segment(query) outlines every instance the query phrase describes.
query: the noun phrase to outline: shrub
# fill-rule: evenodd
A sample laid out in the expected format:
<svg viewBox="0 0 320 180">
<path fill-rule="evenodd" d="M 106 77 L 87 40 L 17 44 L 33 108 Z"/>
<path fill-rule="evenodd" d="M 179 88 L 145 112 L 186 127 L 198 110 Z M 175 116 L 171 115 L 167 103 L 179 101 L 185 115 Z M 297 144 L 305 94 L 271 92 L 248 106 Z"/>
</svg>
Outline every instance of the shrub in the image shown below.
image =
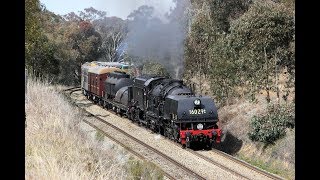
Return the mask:
<svg viewBox="0 0 320 180">
<path fill-rule="evenodd" d="M 250 126 L 250 131 L 248 134 L 249 138 L 253 141 L 263 142 L 266 145 L 272 144 L 277 140 L 285 136 L 286 134 L 286 128 L 294 128 L 295 124 L 294 108 L 294 104 L 284 105 L 280 106 L 271 104 L 273 105 L 268 105 L 268 113 L 265 115 L 259 116 L 255 116 L 251 119 Z"/>
</svg>

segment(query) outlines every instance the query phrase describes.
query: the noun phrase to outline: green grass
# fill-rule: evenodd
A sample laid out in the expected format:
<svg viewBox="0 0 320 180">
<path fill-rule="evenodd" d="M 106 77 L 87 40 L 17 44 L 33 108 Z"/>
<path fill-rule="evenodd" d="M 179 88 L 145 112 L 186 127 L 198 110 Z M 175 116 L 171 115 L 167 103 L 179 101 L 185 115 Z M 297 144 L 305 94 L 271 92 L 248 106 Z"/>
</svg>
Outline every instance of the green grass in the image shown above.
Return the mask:
<svg viewBox="0 0 320 180">
<path fill-rule="evenodd" d="M 127 170 L 131 176 L 132 177 L 128 179 L 132 179 L 135 180 L 145 179 L 162 180 L 164 176 L 164 172 L 157 166 L 153 163 L 149 161 L 147 161 L 135 160 L 131 157 L 128 162 Z"/>
<path fill-rule="evenodd" d="M 96 140 L 100 142 L 104 140 L 104 136 L 100 131 L 96 131 L 95 136 Z"/>
<path fill-rule="evenodd" d="M 280 176 L 287 179 L 295 179 L 294 175 L 294 171 L 288 169 L 282 168 L 284 167 L 279 164 L 282 162 L 278 162 L 275 160 L 271 160 L 270 162 L 266 162 L 264 159 L 257 157 L 248 157 L 242 154 L 238 154 L 237 157 L 238 158 L 250 164 L 260 168 L 266 171 Z"/>
</svg>

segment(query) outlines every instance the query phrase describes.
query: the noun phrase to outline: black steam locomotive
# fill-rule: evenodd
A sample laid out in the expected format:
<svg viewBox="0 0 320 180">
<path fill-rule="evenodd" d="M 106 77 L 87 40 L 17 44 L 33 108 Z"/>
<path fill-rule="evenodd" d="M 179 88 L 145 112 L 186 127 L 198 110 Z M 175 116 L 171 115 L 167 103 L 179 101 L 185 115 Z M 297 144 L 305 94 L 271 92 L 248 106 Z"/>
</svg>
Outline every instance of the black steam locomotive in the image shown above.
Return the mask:
<svg viewBox="0 0 320 180">
<path fill-rule="evenodd" d="M 217 124 L 219 120 L 216 107 L 214 101 L 209 97 L 194 94 L 191 89 L 184 85 L 183 81 L 154 75 L 144 75 L 132 78 L 125 72 L 120 69 L 109 69 L 114 67 L 95 65 L 84 64 L 82 68 L 82 83 L 83 94 L 95 102 L 107 109 L 111 109 L 121 116 L 126 116 L 132 121 L 145 126 L 153 131 L 182 144 L 185 147 L 189 147 L 193 144 L 199 144 L 204 145 L 210 149 L 214 143 L 220 143 L 221 135 L 221 130 Z"/>
</svg>

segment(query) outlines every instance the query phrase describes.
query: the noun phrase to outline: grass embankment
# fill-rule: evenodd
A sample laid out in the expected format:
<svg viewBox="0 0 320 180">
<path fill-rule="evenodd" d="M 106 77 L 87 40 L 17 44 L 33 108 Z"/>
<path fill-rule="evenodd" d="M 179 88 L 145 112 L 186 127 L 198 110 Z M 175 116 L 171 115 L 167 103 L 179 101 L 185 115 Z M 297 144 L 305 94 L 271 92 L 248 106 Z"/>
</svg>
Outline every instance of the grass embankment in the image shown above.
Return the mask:
<svg viewBox="0 0 320 180">
<path fill-rule="evenodd" d="M 232 98 L 228 98 L 226 102 L 222 105 L 217 103 L 218 107 L 218 112 L 221 127 L 227 132 L 224 140 L 219 148 L 223 151 L 239 158 L 251 164 L 261 168 L 267 171 L 288 179 L 295 179 L 295 129 L 286 128 L 286 135 L 282 138 L 278 140 L 272 145 L 264 146 L 264 143 L 254 142 L 250 140 L 248 134 L 250 131 L 250 122 L 253 116 L 259 116 L 267 113 L 267 108 L 268 104 L 266 100 L 267 95 L 266 91 L 262 91 L 256 95 L 256 102 L 250 102 L 248 97 L 244 96 Z M 200 78 L 195 77 L 190 81 L 193 83 L 201 82 L 201 89 L 199 83 L 196 89 L 198 93 L 208 95 L 215 99 L 210 86 L 210 79 Z M 279 77 L 280 98 L 285 95 L 285 83 L 289 77 L 287 73 L 282 73 Z M 294 88 L 290 88 L 290 93 L 287 99 L 287 103 L 295 103 L 294 102 Z M 271 103 L 277 103 L 277 97 L 275 92 L 270 91 L 270 95 Z M 239 87 L 238 90 L 241 95 L 246 89 L 246 87 Z M 280 104 L 286 103 L 282 98 Z"/>
<path fill-rule="evenodd" d="M 246 100 L 240 100 L 231 105 L 227 105 L 219 109 L 219 116 L 222 122 L 222 127 L 227 130 L 228 134 L 222 147 L 224 151 L 237 157 L 251 164 L 261 168 L 267 171 L 288 179 L 295 179 L 295 129 L 286 128 L 286 136 L 278 140 L 274 144 L 266 146 L 262 143 L 258 142 L 252 142 L 248 137 L 250 119 L 255 115 L 259 115 L 265 113 L 267 110 L 267 103 L 264 102 L 263 99 L 259 99 L 258 103 L 253 103 Z"/>
<path fill-rule="evenodd" d="M 25 130 L 25 178 L 28 179 L 119 179 L 162 179 L 163 176 L 160 170 L 149 162 L 140 161 L 130 157 L 122 151 L 120 151 L 115 148 L 107 148 L 101 145 L 101 141 L 108 141 L 101 138 L 91 138 L 85 130 L 80 127 L 82 117 L 77 109 L 69 104 L 65 97 L 56 90 L 56 87 L 32 79 L 28 79 L 26 102 L 26 110 L 27 126 Z"/>
</svg>

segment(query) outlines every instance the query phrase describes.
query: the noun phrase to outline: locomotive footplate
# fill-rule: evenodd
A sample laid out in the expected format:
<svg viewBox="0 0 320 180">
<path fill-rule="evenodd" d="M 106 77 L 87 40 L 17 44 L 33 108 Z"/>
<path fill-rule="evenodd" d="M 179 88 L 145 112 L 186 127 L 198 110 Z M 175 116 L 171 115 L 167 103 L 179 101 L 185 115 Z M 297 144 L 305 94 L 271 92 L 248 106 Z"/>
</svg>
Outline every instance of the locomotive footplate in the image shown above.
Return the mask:
<svg viewBox="0 0 320 180">
<path fill-rule="evenodd" d="M 221 129 L 208 129 L 206 130 L 180 130 L 180 136 L 181 144 L 189 144 L 189 142 L 200 142 L 207 143 L 213 141 L 217 143 L 220 143 L 221 139 Z"/>
</svg>

